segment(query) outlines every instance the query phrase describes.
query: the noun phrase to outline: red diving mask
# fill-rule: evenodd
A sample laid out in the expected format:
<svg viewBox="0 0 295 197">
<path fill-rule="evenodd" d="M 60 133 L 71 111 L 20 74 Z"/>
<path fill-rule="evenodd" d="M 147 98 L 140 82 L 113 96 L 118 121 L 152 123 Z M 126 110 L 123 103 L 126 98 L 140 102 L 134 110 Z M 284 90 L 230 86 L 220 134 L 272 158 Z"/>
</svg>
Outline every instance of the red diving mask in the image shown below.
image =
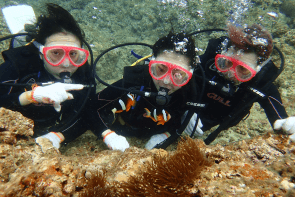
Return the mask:
<svg viewBox="0 0 295 197">
<path fill-rule="evenodd" d="M 64 62 L 66 58 L 67 59 L 71 62 L 71 64 L 77 67 L 84 65 L 88 58 L 89 54 L 90 53 L 86 50 L 81 48 L 70 46 L 52 46 L 48 47 L 40 46 L 39 48 L 40 52 L 44 55 L 45 60 L 51 65 L 54 66 L 58 66 Z"/>
<path fill-rule="evenodd" d="M 183 86 L 187 84 L 191 78 L 192 77 L 192 73 L 184 68 L 175 64 L 163 61 L 159 61 L 151 60 L 149 63 L 149 71 L 151 76 L 156 80 L 160 80 L 164 78 L 165 78 L 168 74 L 172 82 L 175 86 Z"/>
<path fill-rule="evenodd" d="M 230 70 L 233 71 L 235 76 L 237 80 L 242 82 L 246 82 L 250 80 L 256 75 L 257 71 L 245 63 L 241 61 L 231 57 L 219 54 L 218 53 L 215 57 L 215 65 L 217 69 L 221 72 L 226 72 Z"/>
</svg>

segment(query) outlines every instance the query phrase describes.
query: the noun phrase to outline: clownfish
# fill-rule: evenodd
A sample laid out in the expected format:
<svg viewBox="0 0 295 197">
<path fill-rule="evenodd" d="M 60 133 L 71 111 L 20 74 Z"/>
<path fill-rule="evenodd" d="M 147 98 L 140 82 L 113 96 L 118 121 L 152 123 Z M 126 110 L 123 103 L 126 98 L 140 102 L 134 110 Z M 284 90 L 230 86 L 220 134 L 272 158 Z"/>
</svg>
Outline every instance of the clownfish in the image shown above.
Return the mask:
<svg viewBox="0 0 295 197">
<path fill-rule="evenodd" d="M 154 122 L 157 122 L 157 125 L 163 125 L 171 119 L 171 115 L 166 111 L 163 109 L 161 114 L 157 115 L 156 113 L 156 109 L 154 109 L 153 116 L 151 116 L 151 112 L 146 108 L 144 108 L 146 112 L 142 115 L 147 118 L 151 118 Z"/>
<path fill-rule="evenodd" d="M 118 110 L 115 108 L 112 109 L 113 114 L 118 113 L 120 113 L 126 110 L 127 113 L 129 111 L 131 107 L 135 106 L 136 102 L 136 101 L 133 94 L 129 94 L 128 92 L 127 96 L 129 97 L 126 102 L 126 106 L 123 100 L 119 99 L 119 101 L 118 101 L 121 106 L 122 109 L 120 110 Z"/>
</svg>

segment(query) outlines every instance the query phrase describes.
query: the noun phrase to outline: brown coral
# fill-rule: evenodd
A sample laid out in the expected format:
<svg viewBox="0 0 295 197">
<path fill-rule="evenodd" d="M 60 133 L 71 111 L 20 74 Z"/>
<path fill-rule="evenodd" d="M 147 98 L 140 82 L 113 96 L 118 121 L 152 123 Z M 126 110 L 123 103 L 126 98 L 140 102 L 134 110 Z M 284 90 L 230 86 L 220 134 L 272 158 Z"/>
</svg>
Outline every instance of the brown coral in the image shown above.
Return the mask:
<svg viewBox="0 0 295 197">
<path fill-rule="evenodd" d="M 4 130 L 9 131 L 14 134 L 26 136 L 32 136 L 33 134 L 33 126 L 34 128 L 33 120 L 27 118 L 23 116 L 20 113 L 12 111 L 8 109 L 1 107 L 0 110 L 0 127 L 2 131 Z"/>
<path fill-rule="evenodd" d="M 131 176 L 127 183 L 123 183 L 119 186 L 120 196 L 192 196 L 189 190 L 194 184 L 194 180 L 198 177 L 205 166 L 209 166 L 210 163 L 204 156 L 200 151 L 195 141 L 190 138 L 179 143 L 177 150 L 173 155 L 169 156 L 162 156 L 158 154 L 154 156 L 152 162 L 147 165 L 144 171 L 136 176 Z"/>
</svg>

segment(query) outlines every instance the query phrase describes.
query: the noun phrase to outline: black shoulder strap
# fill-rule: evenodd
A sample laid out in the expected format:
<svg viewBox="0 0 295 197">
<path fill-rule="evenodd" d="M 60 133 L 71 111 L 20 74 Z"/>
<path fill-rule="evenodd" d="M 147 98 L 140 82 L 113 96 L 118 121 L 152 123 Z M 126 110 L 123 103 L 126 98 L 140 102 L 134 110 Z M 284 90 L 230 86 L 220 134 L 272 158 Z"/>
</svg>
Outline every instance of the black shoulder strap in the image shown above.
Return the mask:
<svg viewBox="0 0 295 197">
<path fill-rule="evenodd" d="M 123 83 L 123 87 L 126 88 L 137 86 L 148 85 L 151 79 L 148 69 L 149 69 L 147 65 L 139 65 L 135 66 L 132 66 L 124 67 Z"/>
<path fill-rule="evenodd" d="M 40 65 L 42 65 L 42 61 L 39 56 L 38 51 L 34 46 L 28 45 L 30 46 L 27 46 L 19 47 L 2 52 L 3 57 L 6 62 L 7 60 L 13 63 L 11 65 L 16 67 L 15 70 L 17 70 L 19 75 L 23 75 L 27 71 L 33 72 L 39 70 Z"/>
</svg>

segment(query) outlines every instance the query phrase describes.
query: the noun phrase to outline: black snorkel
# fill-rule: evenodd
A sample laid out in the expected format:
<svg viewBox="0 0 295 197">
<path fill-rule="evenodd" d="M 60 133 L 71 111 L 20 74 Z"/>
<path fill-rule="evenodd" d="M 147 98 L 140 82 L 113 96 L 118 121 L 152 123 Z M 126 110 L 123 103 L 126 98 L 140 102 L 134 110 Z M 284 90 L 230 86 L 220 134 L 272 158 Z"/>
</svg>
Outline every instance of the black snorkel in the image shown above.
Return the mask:
<svg viewBox="0 0 295 197">
<path fill-rule="evenodd" d="M 60 75 L 59 75 L 61 79 L 56 82 L 59 82 L 64 83 L 68 83 L 69 84 L 73 82 L 71 78 L 70 77 L 70 72 L 61 72 Z"/>
<path fill-rule="evenodd" d="M 157 104 L 163 106 L 167 105 L 170 101 L 171 100 L 171 96 L 169 95 L 168 94 L 169 89 L 162 87 L 161 86 L 158 92 L 158 94 L 159 95 L 155 96 L 155 100 Z"/>
</svg>

